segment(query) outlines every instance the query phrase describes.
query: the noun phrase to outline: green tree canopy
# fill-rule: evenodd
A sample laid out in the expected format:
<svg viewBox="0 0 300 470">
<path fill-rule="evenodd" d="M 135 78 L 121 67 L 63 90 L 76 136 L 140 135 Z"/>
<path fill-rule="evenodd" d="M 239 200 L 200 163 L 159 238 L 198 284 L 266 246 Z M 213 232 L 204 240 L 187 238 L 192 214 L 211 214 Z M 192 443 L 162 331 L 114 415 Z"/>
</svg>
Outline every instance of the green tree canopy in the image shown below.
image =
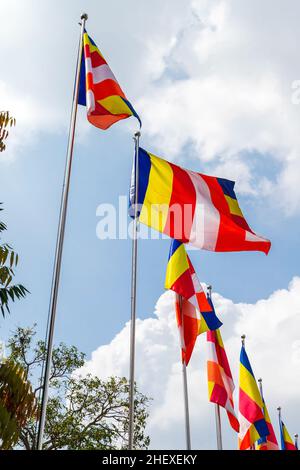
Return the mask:
<svg viewBox="0 0 300 470">
<path fill-rule="evenodd" d="M 12 285 L 11 283 L 14 275 L 14 270 L 18 263 L 18 255 L 14 251 L 11 246 L 5 243 L 0 245 L 0 307 L 3 317 L 5 316 L 5 312 L 10 312 L 9 303 L 21 298 L 25 296 L 28 291 L 22 284 Z M 16 121 L 10 114 L 8 111 L 0 111 L 0 152 L 3 152 L 6 148 L 5 142 L 9 134 L 8 128 L 14 126 Z M 7 229 L 6 225 L 0 221 L 0 235 Z M 1 206 L 0 210 L 2 210 Z"/>
<path fill-rule="evenodd" d="M 47 409 L 47 416 L 43 448 L 47 450 L 58 449 L 89 449 L 122 449 L 127 447 L 128 433 L 128 380 L 123 377 L 111 377 L 106 380 L 102 380 L 92 375 L 80 376 L 78 370 L 84 363 L 84 354 L 78 351 L 76 347 L 61 343 L 53 349 L 53 361 L 50 382 L 50 394 Z M 10 351 L 10 359 L 20 364 L 34 385 L 34 392 L 37 397 L 42 388 L 39 380 L 40 372 L 45 356 L 45 342 L 35 340 L 35 328 L 18 328 L 11 337 L 7 345 Z M 136 389 L 135 402 L 135 422 L 134 445 L 136 449 L 146 449 L 149 444 L 149 438 L 145 432 L 145 428 L 148 415 L 147 407 L 150 400 Z M 27 449 L 34 449 L 36 445 L 36 420 L 33 418 L 20 429 L 19 447 Z"/>
</svg>

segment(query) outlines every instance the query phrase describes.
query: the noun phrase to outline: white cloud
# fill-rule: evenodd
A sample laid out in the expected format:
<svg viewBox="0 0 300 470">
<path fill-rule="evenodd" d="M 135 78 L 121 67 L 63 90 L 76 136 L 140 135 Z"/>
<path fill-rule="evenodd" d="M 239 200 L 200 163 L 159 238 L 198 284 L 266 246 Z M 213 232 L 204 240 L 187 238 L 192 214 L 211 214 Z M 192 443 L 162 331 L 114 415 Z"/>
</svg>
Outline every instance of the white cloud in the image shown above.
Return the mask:
<svg viewBox="0 0 300 470">
<path fill-rule="evenodd" d="M 271 417 L 277 430 L 276 409 L 277 405 L 282 405 L 284 418 L 291 434 L 299 431 L 298 392 L 300 385 L 300 339 L 299 326 L 300 304 L 300 278 L 295 277 L 287 289 L 275 291 L 269 298 L 260 300 L 254 304 L 236 304 L 216 293 L 214 297 L 215 308 L 224 322 L 222 329 L 223 338 L 237 386 L 238 365 L 241 333 L 247 335 L 246 346 L 255 375 L 263 378 L 265 396 Z M 173 309 L 173 294 L 167 291 L 158 300 L 153 317 L 137 321 L 136 364 L 136 377 L 139 389 L 153 398 L 148 428 L 151 438 L 151 448 L 184 448 L 184 424 L 181 371 L 178 334 Z M 188 370 L 190 407 L 193 447 L 201 449 L 215 448 L 214 407 L 207 400 L 206 365 L 206 347 L 204 334 L 198 340 Z M 104 378 L 112 374 L 128 376 L 129 334 L 129 323 L 119 333 L 108 345 L 98 347 L 80 372 L 84 373 L 90 372 Z M 227 448 L 236 448 L 236 435 L 229 427 L 226 416 L 222 412 L 224 445 Z"/>
<path fill-rule="evenodd" d="M 195 155 L 201 160 L 204 171 L 217 172 L 221 175 L 239 179 L 239 190 L 250 194 L 271 195 L 287 214 L 293 214 L 300 206 L 300 160 L 299 156 L 300 144 L 298 128 L 300 107 L 292 104 L 292 82 L 299 77 L 296 39 L 299 35 L 298 25 L 290 16 L 298 15 L 300 6 L 297 2 L 291 1 L 283 13 L 279 1 L 262 3 L 256 0 L 247 5 L 236 0 L 221 1 L 215 2 L 192 1 L 190 10 L 191 22 L 183 25 L 177 35 L 177 39 L 164 55 L 165 66 L 160 78 L 149 87 L 139 103 L 139 107 L 143 110 L 145 129 L 161 154 L 180 160 L 184 158 L 186 145 L 192 145 Z"/>
<path fill-rule="evenodd" d="M 300 144 L 299 123 L 300 107 L 292 103 L 292 83 L 299 78 L 298 52 L 300 3 L 292 0 L 284 10 L 279 0 L 253 1 L 247 4 L 238 0 L 218 0 L 214 2 L 199 0 L 142 1 L 112 2 L 104 6 L 93 0 L 68 2 L 27 0 L 22 2 L 12 0 L 2 5 L 2 13 L 6 20 L 0 32 L 1 56 L 6 68 L 1 76 L 0 97 L 16 115 L 19 125 L 12 135 L 10 154 L 16 153 L 19 145 L 28 144 L 42 132 L 65 132 L 68 125 L 79 29 L 77 23 L 82 10 L 89 12 L 88 29 L 108 59 L 122 86 L 143 119 L 143 136 L 151 148 L 166 157 L 184 162 L 187 145 L 200 160 L 200 169 L 239 179 L 239 191 L 253 195 L 268 196 L 288 214 L 294 214 L 300 206 Z M 118 128 L 123 131 L 136 127 L 132 120 Z M 87 134 L 89 127 L 82 124 L 82 139 Z"/>
</svg>

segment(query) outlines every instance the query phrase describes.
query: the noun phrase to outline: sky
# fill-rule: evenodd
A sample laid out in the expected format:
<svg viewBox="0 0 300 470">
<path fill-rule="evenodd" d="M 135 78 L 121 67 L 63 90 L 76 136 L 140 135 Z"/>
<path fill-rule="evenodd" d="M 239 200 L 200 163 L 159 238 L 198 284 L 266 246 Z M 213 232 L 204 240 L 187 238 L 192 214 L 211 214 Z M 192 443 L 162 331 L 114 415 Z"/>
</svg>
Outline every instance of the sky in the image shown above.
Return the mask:
<svg viewBox="0 0 300 470">
<path fill-rule="evenodd" d="M 281 404 L 283 417 L 291 435 L 300 431 L 298 395 L 300 376 L 300 276 L 299 269 L 300 137 L 299 64 L 298 57 L 300 4 L 295 0 L 287 0 L 283 11 L 281 1 L 195 0 L 112 1 L 105 5 L 95 1 L 1 0 L 1 12 L 6 19 L 0 31 L 1 64 L 0 87 L 1 109 L 10 109 L 18 124 L 11 130 L 6 151 L 0 155 L 1 217 L 9 228 L 3 237 L 21 255 L 15 278 L 31 291 L 27 298 L 13 305 L 10 315 L 0 321 L 0 338 L 5 341 L 16 326 L 29 326 L 36 322 L 39 337 L 44 337 L 47 317 L 79 33 L 78 21 L 82 12 L 88 12 L 87 29 L 104 55 L 126 94 L 143 121 L 141 145 L 149 151 L 193 170 L 236 180 L 235 187 L 244 215 L 254 230 L 272 241 L 272 249 L 267 257 L 261 253 L 216 253 L 193 250 L 190 255 L 201 282 L 213 285 L 216 308 L 223 322 L 222 333 L 237 386 L 240 334 L 247 334 L 246 345 L 256 378 L 262 377 L 269 412 L 276 426 L 276 407 Z M 91 126 L 86 120 L 84 108 L 79 108 L 55 336 L 55 341 L 73 344 L 86 353 L 87 362 L 83 369 L 104 378 L 111 374 L 128 375 L 131 253 L 131 240 L 100 240 L 96 235 L 98 205 L 105 203 L 117 205 L 119 197 L 128 195 L 133 151 L 133 133 L 138 129 L 135 118 L 120 122 L 104 132 Z M 148 429 L 152 448 L 184 448 L 184 431 L 180 358 L 172 295 L 164 292 L 164 278 L 170 240 L 139 240 L 137 330 L 137 383 L 141 390 L 152 397 Z M 198 449 L 215 448 L 214 409 L 207 399 L 205 338 L 200 336 L 188 371 L 193 447 Z M 222 417 L 224 448 L 236 448 L 236 437 L 229 427 L 225 413 Z"/>
</svg>

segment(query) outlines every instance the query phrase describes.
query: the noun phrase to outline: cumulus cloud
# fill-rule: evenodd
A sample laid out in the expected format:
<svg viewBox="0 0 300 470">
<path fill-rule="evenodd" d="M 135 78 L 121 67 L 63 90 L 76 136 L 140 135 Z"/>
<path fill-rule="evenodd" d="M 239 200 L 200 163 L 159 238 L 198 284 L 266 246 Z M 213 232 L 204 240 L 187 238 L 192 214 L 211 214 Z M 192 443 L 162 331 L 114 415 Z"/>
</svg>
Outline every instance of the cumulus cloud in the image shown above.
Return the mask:
<svg viewBox="0 0 300 470">
<path fill-rule="evenodd" d="M 299 180 L 300 160 L 299 156 L 300 146 L 298 127 L 300 109 L 292 101 L 292 83 L 299 75 L 296 39 L 299 33 L 296 23 L 291 17 L 299 12 L 299 3 L 292 1 L 283 13 L 279 1 L 262 3 L 256 0 L 247 5 L 236 0 L 214 2 L 192 1 L 190 5 L 190 21 L 182 25 L 176 36 L 176 40 L 170 43 L 164 53 L 164 67 L 159 80 L 152 84 L 139 102 L 139 106 L 143 111 L 145 128 L 158 149 L 164 154 L 182 160 L 188 147 L 193 149 L 193 156 L 199 158 L 205 171 L 217 172 L 223 176 L 239 179 L 239 190 L 245 193 L 269 195 L 290 214 L 298 210 L 300 199 Z"/>
<path fill-rule="evenodd" d="M 299 431 L 298 392 L 300 385 L 300 335 L 299 330 L 300 300 L 300 277 L 294 277 L 287 289 L 276 290 L 269 298 L 260 300 L 254 304 L 235 303 L 217 293 L 213 295 L 216 310 L 223 321 L 222 334 L 236 384 L 238 383 L 238 365 L 241 334 L 247 334 L 246 345 L 255 375 L 263 378 L 265 396 L 271 417 L 276 428 L 276 406 L 281 405 L 286 423 L 291 433 Z M 158 299 L 153 316 L 143 320 L 137 320 L 136 359 L 136 379 L 140 390 L 153 398 L 148 426 L 152 448 L 184 448 L 184 421 L 181 370 L 178 333 L 175 321 L 173 308 L 174 298 L 172 292 L 166 292 Z M 206 449 L 215 448 L 214 407 L 207 401 L 206 364 L 206 347 L 204 334 L 198 340 L 188 370 L 188 374 L 192 440 L 193 448 Z M 92 353 L 91 358 L 80 371 L 83 375 L 89 372 L 105 378 L 113 374 L 128 376 L 129 334 L 129 322 L 109 344 L 100 347 Z M 227 423 L 226 415 L 222 412 L 224 447 L 236 448 L 236 436 Z"/>
<path fill-rule="evenodd" d="M 115 1 L 100 7 L 95 1 L 74 0 L 71 5 L 55 1 L 43 3 L 31 0 L 22 3 L 12 0 L 2 6 L 5 23 L 0 33 L 3 61 L 6 65 L 0 86 L 0 101 L 6 100 L 18 119 L 18 129 L 15 136 L 16 145 L 27 143 L 42 132 L 66 132 L 68 122 L 78 35 L 77 21 L 84 7 L 89 13 L 88 27 L 110 62 L 111 66 L 144 121 L 143 136 L 150 147 L 170 159 L 177 159 L 182 163 L 190 153 L 201 162 L 201 170 L 240 180 L 238 190 L 250 195 L 270 196 L 288 214 L 294 214 L 300 206 L 300 163 L 299 106 L 293 103 L 293 84 L 299 77 L 298 54 L 299 30 L 297 21 L 300 11 L 299 1 L 291 0 L 283 11 L 280 0 L 252 1 L 249 5 L 237 0 L 217 1 L 196 0 L 160 2 L 156 0 L 150 3 L 133 0 L 118 5 L 118 15 L 115 15 Z M 119 127 L 124 131 L 134 126 L 132 120 Z M 89 131 L 83 125 L 83 137 Z"/>
</svg>

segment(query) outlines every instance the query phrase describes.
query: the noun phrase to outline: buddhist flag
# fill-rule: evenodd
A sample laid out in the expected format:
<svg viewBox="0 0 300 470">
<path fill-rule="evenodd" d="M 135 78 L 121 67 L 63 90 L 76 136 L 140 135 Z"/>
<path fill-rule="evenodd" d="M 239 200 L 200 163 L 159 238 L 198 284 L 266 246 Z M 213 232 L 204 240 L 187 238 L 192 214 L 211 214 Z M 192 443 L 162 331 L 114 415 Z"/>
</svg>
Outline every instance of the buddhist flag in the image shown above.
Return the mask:
<svg viewBox="0 0 300 470">
<path fill-rule="evenodd" d="M 176 302 L 175 302 L 177 322 L 180 331 L 182 351 L 182 359 L 187 365 L 189 361 L 198 335 L 209 330 L 213 330 L 219 328 L 222 324 L 217 317 L 206 296 L 196 274 L 192 264 L 186 252 L 184 245 L 176 240 L 172 240 L 169 254 L 169 258 L 166 273 L 165 288 L 172 290 L 176 293 Z"/>
<path fill-rule="evenodd" d="M 297 450 L 297 448 L 289 434 L 287 429 L 284 424 L 280 417 L 279 419 L 280 432 L 281 444 L 281 450 Z"/>
<path fill-rule="evenodd" d="M 87 110 L 87 117 L 90 123 L 99 128 L 105 130 L 118 121 L 132 116 L 136 117 L 141 125 L 140 119 L 133 107 L 127 99 L 105 59 L 90 36 L 89 36 L 85 30 L 83 38 L 83 50 L 80 74 L 80 81 L 78 101 L 80 105 L 86 106 Z"/>
<path fill-rule="evenodd" d="M 207 367 L 208 387 L 209 401 L 217 404 L 221 406 L 226 410 L 231 427 L 237 432 L 239 432 L 239 423 L 234 411 L 233 392 L 235 388 L 229 364 L 222 339 L 220 329 L 213 331 L 208 331 L 207 334 L 208 356 Z"/>
<path fill-rule="evenodd" d="M 256 250 L 268 253 L 270 246 L 270 241 L 254 233 L 247 223 L 240 209 L 234 190 L 234 182 L 221 178 L 213 177 L 187 170 L 155 156 L 140 148 L 139 153 L 138 192 L 139 216 L 140 222 L 169 236 L 182 242 L 187 242 L 196 247 L 202 249 L 221 252 L 232 251 L 251 251 Z M 131 206 L 134 202 L 134 182 L 130 189 Z"/>
<path fill-rule="evenodd" d="M 263 404 L 257 384 L 244 346 L 243 344 L 242 347 L 240 357 L 240 374 L 239 403 L 239 421 L 240 425 L 239 440 L 239 450 L 250 450 L 260 438 L 266 438 L 269 434 L 269 430 L 263 414 Z"/>
<path fill-rule="evenodd" d="M 271 422 L 267 407 L 263 396 L 261 396 L 263 404 L 263 411 L 264 417 L 268 427 L 269 432 L 268 436 L 259 439 L 256 445 L 256 450 L 279 450 L 278 445 L 277 439 L 275 435 L 274 429 Z"/>
</svg>

